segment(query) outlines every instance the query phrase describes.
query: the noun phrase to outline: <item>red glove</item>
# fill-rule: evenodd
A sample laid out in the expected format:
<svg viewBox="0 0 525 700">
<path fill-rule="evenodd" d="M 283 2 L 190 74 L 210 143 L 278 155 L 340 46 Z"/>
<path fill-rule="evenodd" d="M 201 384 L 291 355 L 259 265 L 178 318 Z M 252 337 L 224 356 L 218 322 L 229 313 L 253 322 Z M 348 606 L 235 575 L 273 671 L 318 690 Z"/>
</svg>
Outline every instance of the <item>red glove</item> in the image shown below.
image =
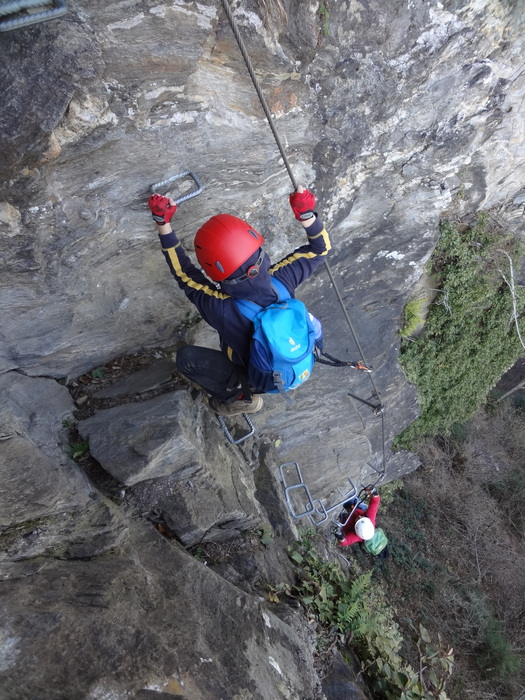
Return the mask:
<svg viewBox="0 0 525 700">
<path fill-rule="evenodd" d="M 170 200 L 166 197 L 154 193 L 148 200 L 148 204 L 155 222 L 160 225 L 165 224 L 170 222 L 177 208 L 176 204 L 170 204 Z"/>
<path fill-rule="evenodd" d="M 316 202 L 316 199 L 313 193 L 306 189 L 301 192 L 296 191 L 290 195 L 290 205 L 297 220 L 302 221 L 306 221 L 314 216 L 314 210 Z"/>
</svg>

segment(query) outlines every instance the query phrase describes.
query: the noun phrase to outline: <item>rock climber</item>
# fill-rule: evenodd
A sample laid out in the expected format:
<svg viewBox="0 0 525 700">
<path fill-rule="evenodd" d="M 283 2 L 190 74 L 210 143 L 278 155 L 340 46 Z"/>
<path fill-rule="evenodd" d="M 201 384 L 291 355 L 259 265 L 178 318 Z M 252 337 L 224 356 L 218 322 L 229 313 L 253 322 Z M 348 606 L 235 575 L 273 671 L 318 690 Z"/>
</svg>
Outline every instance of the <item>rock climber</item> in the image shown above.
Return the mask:
<svg viewBox="0 0 525 700">
<path fill-rule="evenodd" d="M 376 489 L 372 486 L 367 486 L 364 493 L 369 497 L 369 502 L 367 506 L 358 496 L 351 499 L 344 504 L 342 512 L 339 516 L 339 520 L 342 525 L 334 533 L 341 546 L 348 546 L 358 542 L 365 542 L 372 539 L 375 533 L 376 517 L 380 502 L 380 497 Z"/>
<path fill-rule="evenodd" d="M 202 269 L 196 267 L 182 247 L 170 223 L 177 207 L 174 200 L 157 194 L 150 196 L 148 204 L 157 225 L 162 250 L 169 267 L 179 286 L 198 310 L 202 318 L 219 333 L 220 350 L 190 345 L 179 348 L 176 361 L 179 372 L 210 395 L 209 405 L 218 415 L 227 416 L 258 412 L 263 407 L 263 400 L 258 389 L 247 385 L 247 368 L 253 327 L 253 323 L 241 313 L 235 299 L 251 300 L 261 307 L 265 307 L 277 301 L 278 296 L 272 285 L 272 278 L 280 281 L 293 298 L 295 289 L 317 269 L 331 248 L 329 237 L 315 209 L 316 201 L 315 194 L 300 186 L 289 197 L 290 206 L 296 218 L 304 227 L 308 241 L 272 266 L 268 254 L 261 249 L 265 239 L 249 223 L 227 213 L 212 216 L 197 232 L 194 241 L 196 257 Z"/>
</svg>

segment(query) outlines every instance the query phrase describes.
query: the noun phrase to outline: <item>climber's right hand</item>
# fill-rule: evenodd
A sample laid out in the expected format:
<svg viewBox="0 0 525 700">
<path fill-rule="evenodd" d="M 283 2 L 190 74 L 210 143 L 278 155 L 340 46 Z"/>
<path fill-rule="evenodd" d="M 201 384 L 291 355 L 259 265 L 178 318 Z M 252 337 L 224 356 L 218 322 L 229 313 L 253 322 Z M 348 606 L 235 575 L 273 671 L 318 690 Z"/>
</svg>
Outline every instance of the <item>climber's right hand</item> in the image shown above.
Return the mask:
<svg viewBox="0 0 525 700">
<path fill-rule="evenodd" d="M 170 223 L 171 219 L 176 211 L 177 207 L 175 200 L 155 193 L 148 199 L 148 205 L 152 213 L 154 221 L 159 225 Z"/>
<path fill-rule="evenodd" d="M 302 222 L 309 220 L 315 215 L 314 210 L 316 203 L 316 199 L 314 194 L 301 186 L 298 186 L 297 190 L 291 194 L 289 198 L 291 207 L 296 219 Z"/>
</svg>

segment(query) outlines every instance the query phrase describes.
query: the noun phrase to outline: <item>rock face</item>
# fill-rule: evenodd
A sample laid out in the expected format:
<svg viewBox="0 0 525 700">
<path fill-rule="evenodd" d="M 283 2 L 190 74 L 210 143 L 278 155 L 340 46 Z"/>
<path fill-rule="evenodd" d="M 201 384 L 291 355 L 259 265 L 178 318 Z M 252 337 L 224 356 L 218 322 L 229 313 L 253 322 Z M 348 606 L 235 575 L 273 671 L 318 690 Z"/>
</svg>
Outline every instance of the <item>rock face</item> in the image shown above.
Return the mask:
<svg viewBox="0 0 525 700">
<path fill-rule="evenodd" d="M 89 561 L 53 560 L 16 562 L 5 569 L 2 586 L 8 612 L 3 639 L 2 698 L 136 697 L 141 689 L 166 690 L 171 697 L 214 699 L 232 697 L 266 698 L 265 689 L 275 688 L 275 697 L 320 697 L 310 645 L 297 634 L 291 625 L 281 621 L 262 601 L 239 590 L 205 567 L 184 551 L 170 544 L 143 523 L 129 521 L 126 543 L 110 556 L 100 556 Z M 24 657 L 30 657 L 38 673 L 38 685 L 33 674 L 28 675 Z"/>
<path fill-rule="evenodd" d="M 244 461 L 236 451 L 228 450 L 218 425 L 203 418 L 203 402 L 193 400 L 187 390 L 162 395 L 148 401 L 132 404 L 126 404 L 99 412 L 78 425 L 82 436 L 88 439 L 91 453 L 115 479 L 124 485 L 133 487 L 132 492 L 143 508 L 161 512 L 184 544 L 189 545 L 204 541 L 225 539 L 232 529 L 245 530 L 260 524 L 262 513 L 254 497 L 253 477 L 246 469 Z"/>
<path fill-rule="evenodd" d="M 0 258 L 2 262 L 0 349 L 1 566 L 6 615 L 0 659 L 0 698 L 105 698 L 181 696 L 187 698 L 321 698 L 325 694 L 313 669 L 311 640 L 295 612 L 279 613 L 260 600 L 265 584 L 292 576 L 278 545 L 294 534 L 296 524 L 284 495 L 279 466 L 296 463 L 312 498 L 330 511 L 354 484 L 392 479 L 418 466 L 414 455 L 389 452 L 392 439 L 417 416 L 417 397 L 397 364 L 401 313 L 436 243 L 439 217 L 452 207 L 456 214 L 490 208 L 505 224 L 522 233 L 525 204 L 524 16 L 522 3 L 485 0 L 421 3 L 344 1 L 327 4 L 282 0 L 232 2 L 233 12 L 297 181 L 313 188 L 334 246 L 328 264 L 299 293 L 323 325 L 326 350 L 338 358 L 367 360 L 374 374 L 320 366 L 289 407 L 278 397 L 267 397 L 265 411 L 255 417 L 256 435 L 239 446 L 230 444 L 198 394 L 186 388 L 164 392 L 163 383 L 173 372 L 173 349 L 185 342 L 217 343 L 176 287 L 163 260 L 146 204 L 151 185 L 183 171 L 194 170 L 203 185 L 202 194 L 181 204 L 173 223 L 188 250 L 198 227 L 214 213 L 227 212 L 249 219 L 265 236 L 273 260 L 302 243 L 302 229 L 292 217 L 286 200 L 292 186 L 220 2 L 157 2 L 81 3 L 71 0 L 64 18 L 1 34 Z M 155 348 L 166 355 L 151 373 L 133 375 L 126 385 L 104 385 L 97 411 L 77 425 L 106 480 L 99 480 L 68 457 L 67 426 L 77 411 L 68 390 L 74 378 L 121 355 Z M 270 526 L 277 543 L 216 574 L 183 550 L 199 543 L 222 542 Z M 184 178 L 170 191 L 183 196 L 193 184 Z M 172 539 L 161 538 L 159 524 Z"/>
<path fill-rule="evenodd" d="M 163 538 L 145 515 L 163 512 L 163 521 L 176 527 L 176 535 L 187 544 L 225 539 L 227 534 L 259 525 L 266 519 L 255 497 L 254 473 L 238 450 L 231 451 L 212 433 L 220 428 L 208 421 L 210 433 L 202 438 L 220 446 L 202 453 L 202 465 L 190 468 L 194 452 L 180 451 L 169 479 L 146 469 L 140 475 L 130 462 L 128 479 L 122 470 L 117 473 L 124 483 L 134 482 L 119 505 L 92 487 L 80 467 L 66 456 L 62 423 L 74 408 L 69 392 L 54 381 L 5 372 L 0 378 L 5 405 L 1 415 L 2 503 L 0 572 L 3 607 L 0 653 L 0 698 L 141 697 L 139 691 L 163 692 L 185 698 L 247 697 L 264 699 L 270 691 L 277 697 L 323 697 L 314 667 L 312 639 L 296 610 L 281 611 L 254 593 L 246 575 L 247 592 L 216 573 L 185 551 L 176 539 Z M 290 578 L 285 565 L 270 552 L 261 556 L 268 561 L 261 586 Z M 85 421 L 82 430 L 92 438 L 94 453 L 105 434 L 103 425 L 120 425 L 116 417 L 98 418 Z M 158 397 L 168 406 L 182 402 L 191 416 L 188 391 Z M 116 451 L 120 440 L 123 464 L 129 463 L 129 434 L 120 426 L 120 438 L 115 437 Z M 155 440 L 167 440 L 161 425 Z M 107 469 L 111 471 L 113 453 L 108 449 Z M 147 442 L 143 440 L 142 454 L 147 461 Z"/>
</svg>

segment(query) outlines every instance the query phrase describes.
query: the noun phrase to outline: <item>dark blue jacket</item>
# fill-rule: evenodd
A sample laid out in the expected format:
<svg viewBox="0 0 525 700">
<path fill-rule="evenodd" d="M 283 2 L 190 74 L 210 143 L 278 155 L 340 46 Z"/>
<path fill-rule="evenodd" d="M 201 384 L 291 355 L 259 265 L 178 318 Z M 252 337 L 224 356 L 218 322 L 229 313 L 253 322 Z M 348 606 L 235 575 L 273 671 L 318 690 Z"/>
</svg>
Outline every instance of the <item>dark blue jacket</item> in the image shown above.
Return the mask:
<svg viewBox="0 0 525 700">
<path fill-rule="evenodd" d="M 296 249 L 290 254 L 275 264 L 271 265 L 268 255 L 264 256 L 258 276 L 235 285 L 220 284 L 220 289 L 206 277 L 204 273 L 192 263 L 174 232 L 159 236 L 165 258 L 179 286 L 198 310 L 203 319 L 219 333 L 221 350 L 236 364 L 246 367 L 248 362 L 251 336 L 253 328 L 252 322 L 245 318 L 238 309 L 235 298 L 250 300 L 262 306 L 266 306 L 277 301 L 277 296 L 271 285 L 271 276 L 276 276 L 286 287 L 293 298 L 295 289 L 317 269 L 331 248 L 329 237 L 319 217 L 306 231 L 308 243 Z M 258 259 L 258 250 L 238 269 L 239 276 Z"/>
</svg>

